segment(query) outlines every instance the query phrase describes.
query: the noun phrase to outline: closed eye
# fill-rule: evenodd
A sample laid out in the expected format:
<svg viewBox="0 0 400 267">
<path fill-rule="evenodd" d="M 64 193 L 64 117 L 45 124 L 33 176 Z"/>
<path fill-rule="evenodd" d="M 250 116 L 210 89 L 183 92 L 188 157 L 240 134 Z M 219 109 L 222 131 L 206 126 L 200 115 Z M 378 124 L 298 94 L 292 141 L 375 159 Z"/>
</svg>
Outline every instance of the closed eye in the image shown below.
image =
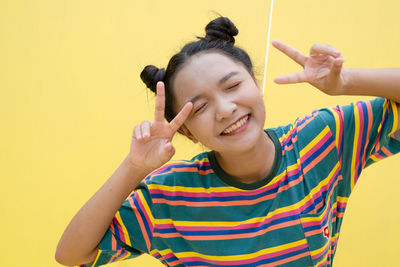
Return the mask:
<svg viewBox="0 0 400 267">
<path fill-rule="evenodd" d="M 236 83 L 226 89 L 230 90 L 228 89 L 233 89 L 240 85 L 241 83 L 242 82 L 238 82 Z"/>
<path fill-rule="evenodd" d="M 199 107 L 194 110 L 194 114 L 196 114 L 203 110 L 205 108 L 206 104 L 207 103 L 204 103 L 199 106 Z"/>
</svg>

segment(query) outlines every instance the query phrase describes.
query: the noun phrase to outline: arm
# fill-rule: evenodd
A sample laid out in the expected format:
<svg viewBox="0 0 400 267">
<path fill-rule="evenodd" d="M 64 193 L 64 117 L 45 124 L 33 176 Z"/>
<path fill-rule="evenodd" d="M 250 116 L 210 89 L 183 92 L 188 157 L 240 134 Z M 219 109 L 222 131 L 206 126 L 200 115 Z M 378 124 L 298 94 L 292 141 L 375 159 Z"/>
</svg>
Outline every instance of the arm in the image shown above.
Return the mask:
<svg viewBox="0 0 400 267">
<path fill-rule="evenodd" d="M 395 68 L 393 69 L 342 69 L 344 79 L 343 90 L 343 95 L 359 95 L 383 97 L 390 99 L 398 103 L 397 107 L 398 119 L 397 128 L 394 137 L 399 140 L 400 132 L 400 84 L 400 68 Z"/>
<path fill-rule="evenodd" d="M 295 49 L 275 39 L 272 43 L 274 47 L 281 51 L 303 67 L 303 71 L 282 76 L 275 78 L 276 83 L 281 84 L 307 82 L 325 93 L 329 95 L 352 95 L 375 96 L 388 98 L 400 104 L 400 68 L 386 69 L 353 69 L 343 68 L 343 64 L 344 60 L 340 52 L 328 45 L 324 45 L 316 44 L 312 46 L 309 57 L 305 56 Z M 396 130 L 400 130 L 400 105 L 397 105 L 398 121 Z"/>
<path fill-rule="evenodd" d="M 93 262 L 98 252 L 98 245 L 109 226 L 114 215 L 127 197 L 148 173 L 148 171 L 134 167 L 127 156 L 122 163 L 114 173 L 107 181 L 91 198 L 79 211 L 70 222 L 59 242 L 56 253 L 56 260 L 60 263 L 66 265 L 77 265 L 79 264 Z"/>
<path fill-rule="evenodd" d="M 343 69 L 343 75 L 344 81 L 343 90 L 343 94 L 348 95 L 360 95 L 375 96 L 387 98 L 393 100 L 398 103 L 400 103 L 400 69 L 392 68 L 394 69 Z"/>
<path fill-rule="evenodd" d="M 59 242 L 56 253 L 56 260 L 60 263 L 66 265 L 76 265 L 93 262 L 98 252 L 98 246 L 109 226 L 115 214 L 128 196 L 144 178 L 148 174 L 152 171 L 160 167 L 172 158 L 174 154 L 174 149 L 171 143 L 172 138 L 176 132 L 182 125 L 190 113 L 192 107 L 192 103 L 187 103 L 173 120 L 168 125 L 164 120 L 165 97 L 163 83 L 159 82 L 157 88 L 155 119 L 153 123 L 145 121 L 135 127 L 131 144 L 130 152 L 116 171 L 108 180 L 89 200 L 79 211 L 70 222 Z"/>
</svg>

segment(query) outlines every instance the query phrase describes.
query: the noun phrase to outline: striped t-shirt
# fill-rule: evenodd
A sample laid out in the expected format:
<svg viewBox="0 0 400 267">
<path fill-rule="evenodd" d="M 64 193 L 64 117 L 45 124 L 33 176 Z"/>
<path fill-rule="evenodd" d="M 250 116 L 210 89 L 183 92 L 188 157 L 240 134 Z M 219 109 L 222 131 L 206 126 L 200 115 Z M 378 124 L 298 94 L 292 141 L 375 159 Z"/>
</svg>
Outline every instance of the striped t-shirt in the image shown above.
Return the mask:
<svg viewBox="0 0 400 267">
<path fill-rule="evenodd" d="M 397 128 L 398 118 L 396 103 L 382 98 L 377 98 L 371 101 L 315 111 L 309 116 L 298 118 L 293 124 L 266 130 L 276 146 L 273 168 L 268 176 L 253 184 L 242 183 L 229 177 L 218 164 L 213 151 L 201 153 L 191 160 L 174 162 L 168 164 L 150 174 L 124 203 L 116 214 L 99 246 L 99 252 L 92 266 L 96 266 L 132 258 L 144 253 L 150 254 L 168 266 L 331 266 L 336 249 L 340 227 L 348 198 L 364 167 L 400 151 L 400 142 L 391 136 Z"/>
</svg>

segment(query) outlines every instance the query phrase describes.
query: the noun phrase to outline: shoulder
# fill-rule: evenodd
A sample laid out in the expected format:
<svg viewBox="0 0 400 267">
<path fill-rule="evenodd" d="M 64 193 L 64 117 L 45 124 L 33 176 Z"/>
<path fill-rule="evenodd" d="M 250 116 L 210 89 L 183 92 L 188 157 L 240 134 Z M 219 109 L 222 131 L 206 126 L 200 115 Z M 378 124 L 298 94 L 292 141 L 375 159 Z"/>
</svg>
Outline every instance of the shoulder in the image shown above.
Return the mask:
<svg viewBox="0 0 400 267">
<path fill-rule="evenodd" d="M 279 127 L 268 129 L 274 131 L 278 138 L 281 143 L 285 143 L 287 140 L 291 140 L 295 139 L 297 141 L 298 136 L 308 139 L 307 137 L 314 136 L 319 133 L 325 129 L 325 131 L 329 129 L 327 121 L 329 121 L 332 116 L 332 112 L 327 109 L 322 109 L 318 110 L 315 110 L 310 113 L 296 118 L 294 122 L 286 125 L 278 126 Z"/>
<path fill-rule="evenodd" d="M 153 187 L 158 185 L 173 186 L 193 186 L 199 176 L 206 176 L 211 173 L 213 173 L 209 160 L 207 151 L 197 155 L 189 160 L 180 160 L 172 161 L 168 163 L 162 167 L 151 173 L 145 178 L 144 183 L 149 187 Z"/>
</svg>

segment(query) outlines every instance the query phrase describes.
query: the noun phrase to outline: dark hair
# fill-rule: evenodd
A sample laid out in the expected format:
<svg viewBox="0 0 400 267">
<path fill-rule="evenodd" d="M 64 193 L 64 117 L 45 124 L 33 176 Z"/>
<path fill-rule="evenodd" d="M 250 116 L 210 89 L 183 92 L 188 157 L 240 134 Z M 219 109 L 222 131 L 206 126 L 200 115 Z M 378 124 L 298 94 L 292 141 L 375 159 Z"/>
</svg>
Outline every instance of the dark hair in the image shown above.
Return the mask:
<svg viewBox="0 0 400 267">
<path fill-rule="evenodd" d="M 228 17 L 220 17 L 213 20 L 205 27 L 206 35 L 205 37 L 198 37 L 198 41 L 189 43 L 184 46 L 179 53 L 175 54 L 170 60 L 166 70 L 164 68 L 160 69 L 152 65 L 149 65 L 144 68 L 140 75 L 142 80 L 150 90 L 156 93 L 156 86 L 158 81 L 163 81 L 165 85 L 165 94 L 166 98 L 165 109 L 165 118 L 169 123 L 176 115 L 173 109 L 173 94 L 171 88 L 175 75 L 184 65 L 191 56 L 201 52 L 217 52 L 227 56 L 236 61 L 242 63 L 248 72 L 252 75 L 253 69 L 251 60 L 248 54 L 242 49 L 234 45 L 235 41 L 234 36 L 238 35 L 238 30 Z"/>
</svg>

